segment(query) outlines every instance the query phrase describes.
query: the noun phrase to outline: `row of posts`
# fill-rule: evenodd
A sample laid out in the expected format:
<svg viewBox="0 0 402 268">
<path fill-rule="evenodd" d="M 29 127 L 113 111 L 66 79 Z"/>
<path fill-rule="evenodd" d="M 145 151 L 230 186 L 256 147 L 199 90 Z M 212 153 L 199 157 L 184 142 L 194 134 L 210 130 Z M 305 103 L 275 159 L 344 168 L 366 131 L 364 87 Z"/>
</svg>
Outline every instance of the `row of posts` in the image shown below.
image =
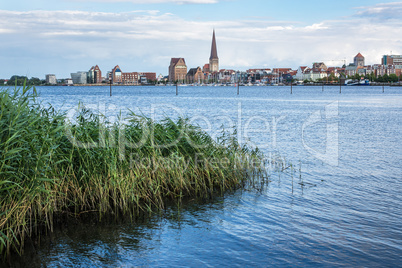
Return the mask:
<svg viewBox="0 0 402 268">
<path fill-rule="evenodd" d="M 110 98 L 112 95 L 112 81 L 113 80 L 109 79 L 110 83 Z M 238 81 L 237 86 L 237 95 L 239 95 L 240 91 L 240 84 Z M 342 91 L 342 84 L 340 81 L 339 86 L 339 92 L 341 95 Z M 291 82 L 290 87 L 290 94 L 293 94 L 293 85 Z M 178 85 L 176 82 L 176 97 L 178 94 Z M 322 83 L 322 93 L 324 90 L 324 83 Z M 384 84 L 382 84 L 382 91 L 384 94 Z"/>
</svg>

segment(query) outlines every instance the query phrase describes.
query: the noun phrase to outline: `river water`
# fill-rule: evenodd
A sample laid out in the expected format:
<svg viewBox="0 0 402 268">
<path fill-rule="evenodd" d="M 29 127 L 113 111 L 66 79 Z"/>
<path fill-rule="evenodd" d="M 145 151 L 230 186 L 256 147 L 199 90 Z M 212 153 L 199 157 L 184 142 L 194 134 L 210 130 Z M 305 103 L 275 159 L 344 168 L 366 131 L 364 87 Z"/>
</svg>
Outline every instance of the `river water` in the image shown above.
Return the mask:
<svg viewBox="0 0 402 268">
<path fill-rule="evenodd" d="M 260 190 L 240 190 L 208 202 L 188 201 L 179 208 L 173 205 L 161 214 L 133 222 L 69 225 L 53 233 L 34 249 L 28 246 L 24 256 L 13 261 L 16 266 L 53 267 L 73 266 L 90 267 L 121 267 L 144 266 L 148 267 L 269 266 L 297 266 L 301 267 L 322 266 L 372 266 L 393 267 L 401 265 L 402 243 L 402 88 L 394 87 L 365 87 L 342 87 L 342 94 L 339 87 L 319 87 L 297 86 L 290 93 L 290 87 L 241 87 L 239 96 L 235 87 L 179 87 L 177 97 L 175 87 L 116 87 L 111 88 L 113 96 L 109 97 L 109 87 L 38 87 L 41 102 L 73 116 L 79 102 L 88 108 L 104 114 L 109 121 L 117 120 L 119 112 L 124 120 L 130 110 L 137 114 L 143 114 L 157 120 L 167 116 L 185 116 L 215 137 L 220 135 L 222 128 L 229 131 L 236 125 L 239 141 L 260 147 L 268 158 L 275 158 L 292 163 L 294 169 L 280 174 L 271 169 L 271 182 Z"/>
</svg>

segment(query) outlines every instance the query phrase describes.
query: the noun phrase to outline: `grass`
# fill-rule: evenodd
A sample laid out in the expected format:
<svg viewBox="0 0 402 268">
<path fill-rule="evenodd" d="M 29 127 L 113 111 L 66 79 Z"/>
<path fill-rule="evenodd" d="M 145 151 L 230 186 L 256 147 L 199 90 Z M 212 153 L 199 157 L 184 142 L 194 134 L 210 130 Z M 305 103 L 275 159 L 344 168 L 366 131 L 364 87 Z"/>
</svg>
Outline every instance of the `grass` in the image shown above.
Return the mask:
<svg viewBox="0 0 402 268">
<path fill-rule="evenodd" d="M 65 114 L 59 113 L 51 107 L 44 108 L 36 102 L 36 93 L 34 88 L 25 87 L 0 91 L 0 255 L 5 258 L 13 251 L 22 254 L 25 239 L 34 235 L 43 230 L 51 230 L 61 216 L 76 217 L 90 211 L 98 213 L 100 218 L 107 215 L 135 217 L 139 213 L 163 209 L 166 203 L 187 197 L 208 198 L 214 194 L 241 187 L 265 172 L 259 165 L 263 156 L 258 150 L 239 145 L 235 134 L 230 135 L 225 133 L 216 141 L 198 127 L 190 124 L 188 119 L 180 118 L 175 121 L 169 118 L 156 122 L 148 118 L 131 113 L 124 124 L 120 121 L 113 123 L 105 122 L 103 117 L 81 108 L 73 123 L 68 122 Z"/>
</svg>

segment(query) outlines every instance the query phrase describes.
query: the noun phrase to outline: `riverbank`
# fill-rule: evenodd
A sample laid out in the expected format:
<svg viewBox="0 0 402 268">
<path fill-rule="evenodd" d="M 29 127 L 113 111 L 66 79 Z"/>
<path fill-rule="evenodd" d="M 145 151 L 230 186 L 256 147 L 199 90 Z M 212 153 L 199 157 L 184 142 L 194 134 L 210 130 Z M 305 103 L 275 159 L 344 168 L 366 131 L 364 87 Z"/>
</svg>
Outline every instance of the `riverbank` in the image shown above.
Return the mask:
<svg viewBox="0 0 402 268">
<path fill-rule="evenodd" d="M 52 107 L 44 108 L 37 104 L 35 89 L 25 87 L 14 91 L 6 90 L 0 91 L 0 152 L 0 252 L 3 262 L 12 251 L 22 254 L 25 240 L 43 231 L 51 231 L 57 220 L 63 217 L 79 217 L 87 212 L 95 212 L 101 218 L 106 215 L 134 217 L 140 213 L 162 209 L 167 201 L 179 201 L 185 197 L 209 198 L 213 194 L 241 187 L 260 176 L 265 176 L 265 170 L 260 166 L 263 156 L 258 150 L 239 145 L 235 135 L 225 133 L 216 141 L 198 127 L 190 124 L 186 118 L 180 118 L 175 121 L 168 118 L 155 122 L 148 118 L 131 113 L 128 119 L 128 124 L 104 122 L 102 117 L 82 108 L 72 123 L 68 122 L 67 117 Z"/>
</svg>

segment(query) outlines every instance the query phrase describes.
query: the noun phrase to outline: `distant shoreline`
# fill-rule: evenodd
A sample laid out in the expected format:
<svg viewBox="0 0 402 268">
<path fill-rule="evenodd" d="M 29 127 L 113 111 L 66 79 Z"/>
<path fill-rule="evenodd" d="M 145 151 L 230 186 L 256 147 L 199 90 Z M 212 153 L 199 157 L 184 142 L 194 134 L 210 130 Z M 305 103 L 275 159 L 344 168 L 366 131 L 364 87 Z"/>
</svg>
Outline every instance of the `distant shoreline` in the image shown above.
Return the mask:
<svg viewBox="0 0 402 268">
<path fill-rule="evenodd" d="M 95 86 L 110 86 L 110 84 L 107 84 L 103 83 L 101 84 L 81 84 L 65 85 L 59 85 L 62 86 L 86 86 L 90 87 Z M 139 86 L 155 86 L 154 84 L 144 85 L 139 85 L 123 84 L 112 84 L 113 88 L 115 86 L 134 86 L 132 87 Z M 58 86 L 57 84 L 56 86 Z"/>
<path fill-rule="evenodd" d="M 106 87 L 110 87 L 110 84 L 106 83 L 100 83 L 96 84 L 60 84 L 50 85 L 52 84 L 36 85 L 37 86 L 42 86 L 46 87 L 50 86 L 57 87 L 69 86 L 80 87 L 95 87 L 99 86 Z M 174 84 L 141 84 L 137 85 L 129 84 L 112 84 L 112 87 L 144 87 L 174 86 L 177 86 Z M 368 85 L 355 85 L 358 86 L 385 86 L 398 87 L 402 87 L 402 81 L 397 82 L 372 82 Z M 324 86 L 336 86 L 340 87 L 340 83 L 316 82 L 315 83 L 297 84 L 293 83 L 293 86 Z M 250 85 L 244 84 L 240 84 L 241 87 L 246 86 L 256 86 L 260 87 L 261 86 L 265 87 L 280 86 L 290 86 L 290 83 L 286 83 L 282 84 L 254 84 Z M 228 86 L 237 87 L 237 85 L 231 84 L 204 84 L 200 85 L 186 84 L 179 84 L 179 86 Z M 352 86 L 350 85 L 346 85 L 342 83 L 341 87 L 346 86 Z M 8 85 L 3 85 L 6 86 Z"/>
</svg>

